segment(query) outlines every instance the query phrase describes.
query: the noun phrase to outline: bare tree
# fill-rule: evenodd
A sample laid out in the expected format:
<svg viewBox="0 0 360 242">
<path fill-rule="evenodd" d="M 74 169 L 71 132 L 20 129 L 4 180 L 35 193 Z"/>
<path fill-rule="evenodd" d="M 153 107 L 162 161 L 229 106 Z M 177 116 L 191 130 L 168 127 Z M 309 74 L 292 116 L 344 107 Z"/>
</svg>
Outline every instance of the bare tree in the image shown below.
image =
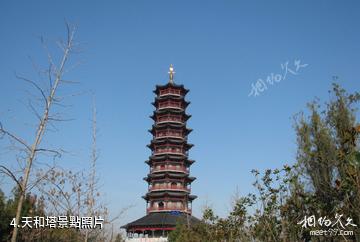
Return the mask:
<svg viewBox="0 0 360 242">
<path fill-rule="evenodd" d="M 113 223 L 121 217 L 131 206 L 125 207 L 116 215 L 110 218 L 107 207 L 100 199 L 100 188 L 99 179 L 97 176 L 97 163 L 98 159 L 97 138 L 97 125 L 95 100 L 93 101 L 92 116 L 92 142 L 89 166 L 88 171 L 80 171 L 76 172 L 72 171 L 68 171 L 59 167 L 45 174 L 39 172 L 38 176 L 43 178 L 44 182 L 38 183 L 38 188 L 45 197 L 47 202 L 47 209 L 55 214 L 61 214 L 70 213 L 70 214 L 82 217 L 100 217 L 104 219 L 104 228 L 81 229 L 81 233 L 78 240 L 91 241 L 105 241 L 108 239 L 112 242 L 113 232 Z"/>
<path fill-rule="evenodd" d="M 60 103 L 62 99 L 57 97 L 59 86 L 67 82 L 63 78 L 63 76 L 66 71 L 65 67 L 66 67 L 69 57 L 74 50 L 75 45 L 74 41 L 75 27 L 66 23 L 67 33 L 67 38 L 65 42 L 61 41 L 57 43 L 62 52 L 62 57 L 57 65 L 49 51 L 47 51 L 49 66 L 46 72 L 48 77 L 49 85 L 48 90 L 40 86 L 38 81 L 30 79 L 17 75 L 17 78 L 29 83 L 40 93 L 43 104 L 43 108 L 41 116 L 29 102 L 29 106 L 36 115 L 39 121 L 38 122 L 34 138 L 34 140 L 30 143 L 5 129 L 0 122 L 0 134 L 7 136 L 13 141 L 20 145 L 25 150 L 26 158 L 25 166 L 22 172 L 22 179 L 17 179 L 13 172 L 3 166 L 1 167 L 3 172 L 11 177 L 18 184 L 20 192 L 20 196 L 18 201 L 15 220 L 15 224 L 19 224 L 24 200 L 26 193 L 29 188 L 29 183 L 32 173 L 34 163 L 39 154 L 43 152 L 49 152 L 57 155 L 61 154 L 55 150 L 45 149 L 40 146 L 43 140 L 45 132 L 51 124 L 52 121 L 62 121 L 57 114 L 52 113 L 53 106 Z M 11 242 L 16 242 L 19 227 L 15 226 L 11 238 Z M 44 47 L 46 46 L 43 41 Z"/>
<path fill-rule="evenodd" d="M 89 178 L 88 182 L 86 183 L 88 187 L 88 193 L 86 199 L 87 211 L 87 215 L 88 217 L 95 216 L 96 214 L 96 210 L 95 206 L 96 196 L 99 196 L 100 194 L 97 190 L 97 186 L 96 167 L 96 163 L 98 159 L 97 142 L 97 129 L 96 110 L 95 99 L 93 95 L 92 121 L 92 148 L 90 161 L 91 163 Z M 104 207 L 100 207 L 102 208 L 97 208 L 99 209 L 98 214 L 103 213 L 103 215 L 107 215 L 107 209 Z M 85 231 L 85 240 L 83 241 L 87 242 L 91 231 L 87 228 Z"/>
</svg>

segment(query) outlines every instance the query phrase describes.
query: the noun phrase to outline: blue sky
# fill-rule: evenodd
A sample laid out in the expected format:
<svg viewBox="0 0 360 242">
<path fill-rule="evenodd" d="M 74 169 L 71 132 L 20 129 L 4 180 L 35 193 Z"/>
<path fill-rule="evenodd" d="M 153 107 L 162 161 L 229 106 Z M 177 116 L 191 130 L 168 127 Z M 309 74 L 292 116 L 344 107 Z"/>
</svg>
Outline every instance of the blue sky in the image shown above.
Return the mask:
<svg viewBox="0 0 360 242">
<path fill-rule="evenodd" d="M 141 197 L 146 191 L 147 185 L 142 179 L 149 171 L 144 162 L 151 152 L 146 147 L 152 137 L 147 131 L 152 125 L 151 115 L 154 96 L 152 92 L 156 84 L 166 84 L 169 64 L 173 63 L 176 71 L 175 81 L 184 85 L 191 90 L 187 97 L 191 104 L 187 111 L 193 116 L 187 124 L 194 130 L 188 140 L 195 145 L 189 156 L 197 161 L 190 170 L 197 178 L 192 187 L 193 193 L 199 197 L 194 203 L 194 214 L 199 217 L 204 204 L 210 204 L 222 217 L 230 210 L 230 198 L 237 188 L 242 195 L 252 191 L 251 184 L 254 180 L 249 170 L 281 167 L 284 163 L 294 162 L 296 151 L 296 139 L 293 127 L 292 115 L 306 108 L 306 103 L 317 97 L 324 101 L 328 99 L 333 76 L 339 76 L 339 83 L 349 91 L 359 90 L 360 84 L 358 78 L 360 46 L 360 5 L 357 1 L 158 1 L 1 1 L 0 6 L 1 43 L 0 48 L 0 119 L 5 127 L 26 137 L 31 137 L 34 121 L 24 104 L 29 96 L 25 91 L 31 88 L 14 77 L 15 71 L 27 76 L 36 77 L 28 56 L 42 64 L 46 64 L 46 57 L 38 38 L 41 34 L 51 43 L 65 35 L 64 19 L 77 25 L 77 39 L 82 45 L 83 52 L 72 57 L 73 62 L 80 61 L 81 65 L 67 74 L 66 78 L 81 83 L 62 87 L 60 94 L 84 93 L 66 99 L 66 103 L 73 105 L 63 110 L 64 116 L 75 121 L 58 124 L 59 131 L 49 133 L 45 142 L 50 147 L 61 147 L 72 152 L 60 161 L 64 167 L 75 168 L 85 167 L 90 151 L 91 139 L 91 91 L 95 93 L 98 113 L 98 145 L 100 154 L 98 174 L 101 180 L 103 197 L 113 214 L 130 204 L 136 205 L 118 223 L 124 224 L 145 214 L 145 203 Z M 288 73 L 285 79 L 272 84 L 257 97 L 249 96 L 253 84 L 271 74 L 284 74 L 281 64 L 289 61 L 289 68 L 294 69 L 295 59 L 308 66 L 300 68 L 297 75 Z M 0 152 L 0 162 L 10 166 L 14 163 L 6 152 Z"/>
</svg>

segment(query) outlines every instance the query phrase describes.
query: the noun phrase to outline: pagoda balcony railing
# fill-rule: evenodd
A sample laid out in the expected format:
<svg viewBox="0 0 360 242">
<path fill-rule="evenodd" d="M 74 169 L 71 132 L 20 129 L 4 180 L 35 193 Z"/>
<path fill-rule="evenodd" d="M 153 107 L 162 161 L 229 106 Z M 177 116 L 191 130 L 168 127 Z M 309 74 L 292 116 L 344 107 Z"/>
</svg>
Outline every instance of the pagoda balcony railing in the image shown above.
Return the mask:
<svg viewBox="0 0 360 242">
<path fill-rule="evenodd" d="M 188 151 L 178 150 L 168 149 L 164 149 L 163 150 L 153 151 L 152 154 L 153 155 L 170 154 L 178 154 L 188 156 Z"/>
<path fill-rule="evenodd" d="M 164 90 L 160 90 L 160 96 L 171 95 L 181 96 L 181 91 L 179 90 L 170 89 L 166 89 Z"/>
<path fill-rule="evenodd" d="M 149 191 L 153 191 L 166 190 L 183 191 L 189 192 L 192 190 L 189 188 L 181 186 L 170 185 L 166 185 L 164 186 L 151 186 L 149 187 Z"/>
<path fill-rule="evenodd" d="M 181 105 L 183 104 L 179 102 L 167 101 L 165 102 L 160 102 L 158 106 L 159 109 L 167 108 L 171 108 L 184 109 L 184 105 Z"/>
<path fill-rule="evenodd" d="M 182 133 L 183 132 L 171 132 L 167 131 L 169 132 L 160 132 L 156 133 L 155 138 L 172 138 L 170 137 L 176 138 L 180 138 L 184 139 L 185 138 Z"/>
<path fill-rule="evenodd" d="M 148 237 L 148 235 L 147 235 L 140 234 L 135 236 L 140 236 L 138 237 L 131 237 L 135 235 L 127 235 L 126 242 L 168 242 L 168 240 L 167 238 L 159 237 Z"/>
<path fill-rule="evenodd" d="M 169 167 L 170 166 L 166 167 L 155 167 L 151 169 L 151 172 L 155 172 L 168 171 L 178 171 L 182 172 L 189 173 L 189 168 L 183 167 L 173 167 L 175 166 Z"/>
<path fill-rule="evenodd" d="M 176 206 L 166 206 L 162 207 L 149 207 L 147 208 L 147 212 L 151 212 L 166 211 L 178 211 L 182 212 L 191 213 L 192 211 L 192 209 L 190 208 L 180 208 Z"/>
<path fill-rule="evenodd" d="M 157 123 L 160 124 L 158 123 L 171 122 L 182 123 L 185 121 L 181 118 L 183 117 L 176 116 L 172 116 L 170 115 L 168 116 L 159 116 L 157 119 Z"/>
</svg>

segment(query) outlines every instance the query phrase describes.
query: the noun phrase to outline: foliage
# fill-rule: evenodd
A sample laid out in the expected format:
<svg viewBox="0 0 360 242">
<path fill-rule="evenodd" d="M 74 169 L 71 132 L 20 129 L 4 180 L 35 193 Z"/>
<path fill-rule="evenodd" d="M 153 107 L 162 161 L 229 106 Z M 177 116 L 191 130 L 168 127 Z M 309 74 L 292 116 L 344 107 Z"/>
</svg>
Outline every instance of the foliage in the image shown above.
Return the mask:
<svg viewBox="0 0 360 242">
<path fill-rule="evenodd" d="M 6 199 L 1 190 L 0 191 L 0 241 L 9 241 L 12 234 L 13 229 L 13 225 L 11 225 L 11 221 L 15 218 L 18 200 L 20 196 L 20 192 L 16 186 L 13 190 L 12 198 Z M 49 229 L 29 229 L 27 226 L 19 230 L 19 234 L 16 240 L 20 242 L 25 241 L 78 241 L 80 235 L 78 231 L 72 230 L 67 231 L 65 237 L 65 232 L 58 231 Z M 35 195 L 28 193 L 24 201 L 22 210 L 21 217 L 25 217 L 44 216 L 45 213 L 42 199 L 38 199 Z"/>
<path fill-rule="evenodd" d="M 121 234 L 119 233 L 118 233 L 115 238 L 115 241 L 113 242 L 123 242 L 124 240 Z"/>
</svg>

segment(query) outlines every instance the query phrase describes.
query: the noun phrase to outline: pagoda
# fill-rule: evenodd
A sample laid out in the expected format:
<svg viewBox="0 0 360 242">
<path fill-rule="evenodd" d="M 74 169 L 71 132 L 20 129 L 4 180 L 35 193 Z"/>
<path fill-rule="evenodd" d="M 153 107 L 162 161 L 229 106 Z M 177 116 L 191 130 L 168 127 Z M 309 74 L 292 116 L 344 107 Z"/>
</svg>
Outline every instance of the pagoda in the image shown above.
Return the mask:
<svg viewBox="0 0 360 242">
<path fill-rule="evenodd" d="M 190 176 L 190 166 L 195 162 L 189 158 L 189 151 L 193 145 L 188 143 L 188 135 L 192 130 L 188 128 L 186 124 L 191 115 L 186 114 L 186 109 L 190 102 L 186 101 L 185 97 L 189 90 L 182 85 L 175 84 L 174 79 L 174 70 L 172 64 L 169 69 L 169 80 L 167 84 L 163 85 L 157 85 L 154 91 L 156 95 L 154 103 L 155 110 L 150 117 L 154 120 L 154 123 L 149 131 L 153 137 L 148 147 L 152 151 L 149 159 L 145 162 L 149 167 L 149 173 L 144 179 L 148 185 L 148 191 L 143 197 L 146 202 L 146 211 L 147 215 L 122 227 L 126 229 L 129 242 L 133 238 L 144 237 L 155 239 L 150 241 L 165 241 L 169 231 L 174 230 L 177 223 L 181 222 L 189 224 L 196 223 L 200 220 L 192 216 L 192 201 L 197 197 L 191 194 L 191 184 L 196 178 Z M 158 240 L 162 238 L 165 240 Z"/>
</svg>

